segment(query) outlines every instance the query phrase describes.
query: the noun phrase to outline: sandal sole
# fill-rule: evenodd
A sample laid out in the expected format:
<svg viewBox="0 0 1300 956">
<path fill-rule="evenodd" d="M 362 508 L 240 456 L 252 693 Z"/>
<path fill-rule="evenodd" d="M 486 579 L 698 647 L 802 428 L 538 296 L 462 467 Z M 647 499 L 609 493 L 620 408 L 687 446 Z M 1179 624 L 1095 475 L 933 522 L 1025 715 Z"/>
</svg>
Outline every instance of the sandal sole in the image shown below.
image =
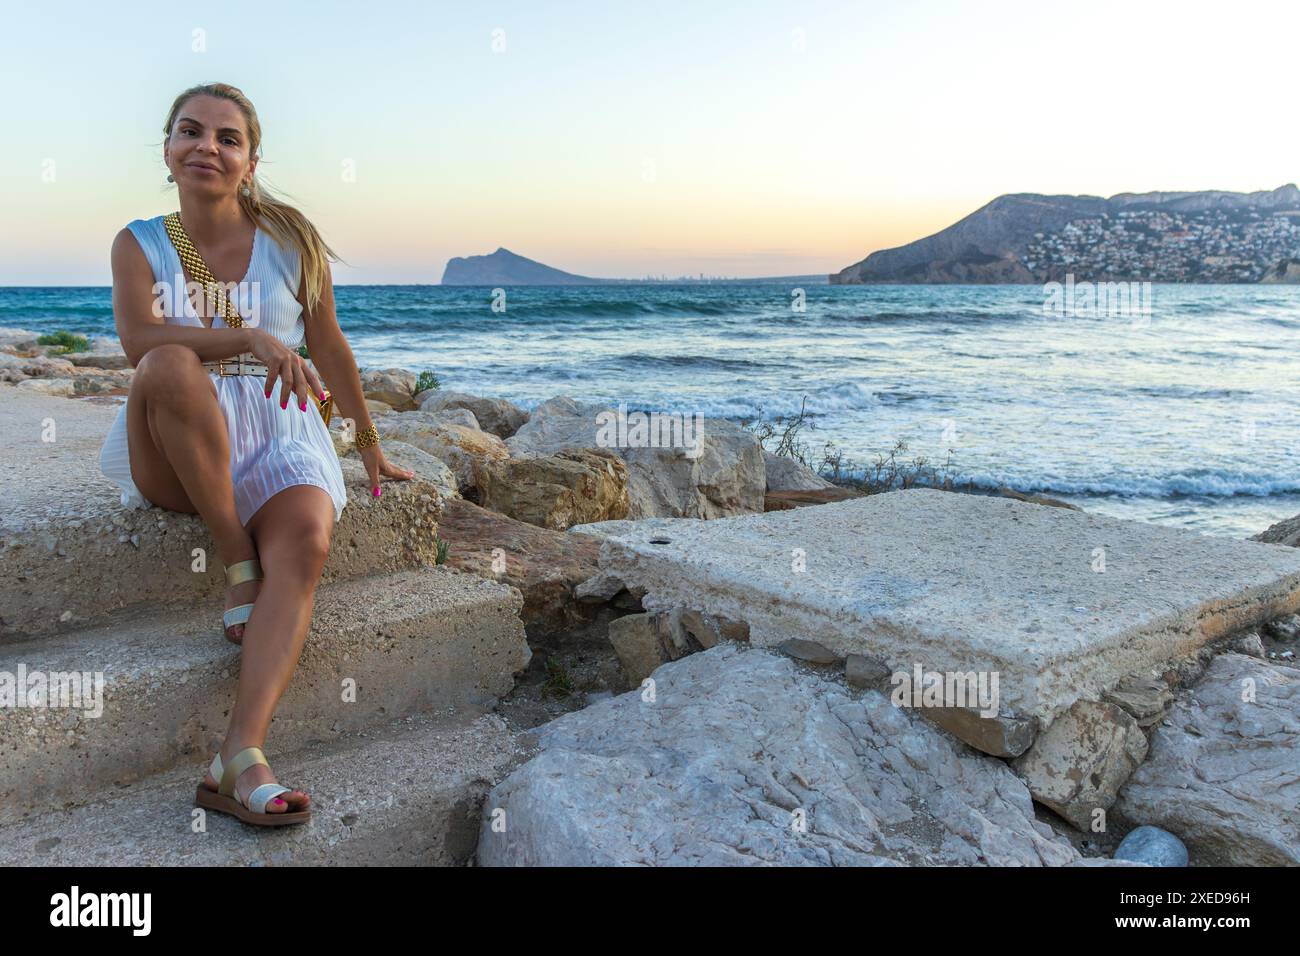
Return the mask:
<svg viewBox="0 0 1300 956">
<path fill-rule="evenodd" d="M 272 827 L 308 822 L 311 817 L 311 809 L 281 813 L 254 813 L 236 799 L 212 791 L 200 784 L 196 791 L 196 806 L 228 814 L 250 825 Z"/>
</svg>

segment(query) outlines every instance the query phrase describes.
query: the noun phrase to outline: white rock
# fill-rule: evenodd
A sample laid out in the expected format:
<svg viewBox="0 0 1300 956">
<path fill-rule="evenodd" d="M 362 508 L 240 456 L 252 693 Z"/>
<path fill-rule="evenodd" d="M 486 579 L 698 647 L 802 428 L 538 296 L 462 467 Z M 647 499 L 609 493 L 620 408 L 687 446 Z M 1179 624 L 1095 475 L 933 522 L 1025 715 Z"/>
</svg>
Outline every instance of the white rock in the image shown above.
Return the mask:
<svg viewBox="0 0 1300 956">
<path fill-rule="evenodd" d="M 1154 731 L 1149 757 L 1120 792 L 1115 810 L 1124 820 L 1160 827 L 1178 835 L 1203 865 L 1300 865 L 1300 673 L 1237 653 L 1217 656 L 1190 694 L 1176 703 L 1163 724 Z"/>
<path fill-rule="evenodd" d="M 493 789 L 485 803 L 478 852 L 481 865 L 979 865 L 1068 865 L 1080 854 L 1035 819 L 1030 794 L 1001 761 L 972 751 L 874 692 L 854 693 L 842 684 L 807 672 L 781 655 L 724 643 L 656 669 L 653 703 L 638 690 L 567 715 L 536 730 L 540 752 Z M 496 809 L 504 810 L 505 832 L 494 832 L 492 824 Z"/>
<path fill-rule="evenodd" d="M 763 450 L 766 478 L 766 488 L 767 492 L 822 490 L 835 486 L 795 460 Z"/>
<path fill-rule="evenodd" d="M 503 439 L 511 437 L 529 418 L 529 414 L 512 403 L 503 399 L 481 397 L 466 393 L 439 389 L 422 393 L 417 397 L 421 410 L 437 411 L 441 410 L 462 409 L 471 412 L 476 421 L 476 426 L 492 433 Z"/>
</svg>

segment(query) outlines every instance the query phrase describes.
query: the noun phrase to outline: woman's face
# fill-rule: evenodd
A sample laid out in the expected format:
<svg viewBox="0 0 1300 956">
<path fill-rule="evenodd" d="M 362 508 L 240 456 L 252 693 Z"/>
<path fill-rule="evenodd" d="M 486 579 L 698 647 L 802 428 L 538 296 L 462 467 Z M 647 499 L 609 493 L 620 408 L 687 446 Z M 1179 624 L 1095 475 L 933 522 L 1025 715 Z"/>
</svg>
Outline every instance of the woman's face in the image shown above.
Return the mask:
<svg viewBox="0 0 1300 956">
<path fill-rule="evenodd" d="M 201 95 L 192 97 L 183 104 L 164 147 L 164 159 L 179 189 L 212 197 L 237 194 L 240 189 L 251 182 L 257 160 L 250 157 L 250 148 L 242 112 L 234 103 L 223 98 Z"/>
</svg>

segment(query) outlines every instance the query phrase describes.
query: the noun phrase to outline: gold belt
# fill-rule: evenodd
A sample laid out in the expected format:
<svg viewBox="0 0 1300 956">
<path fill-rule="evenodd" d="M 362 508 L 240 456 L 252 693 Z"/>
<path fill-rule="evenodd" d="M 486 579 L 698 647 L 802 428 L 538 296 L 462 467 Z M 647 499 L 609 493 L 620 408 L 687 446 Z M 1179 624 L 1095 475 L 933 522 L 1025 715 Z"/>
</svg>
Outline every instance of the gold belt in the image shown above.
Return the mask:
<svg viewBox="0 0 1300 956">
<path fill-rule="evenodd" d="M 244 353 L 236 357 L 215 361 L 202 362 L 204 369 L 209 372 L 215 372 L 221 376 L 252 375 L 263 377 L 268 376 L 268 369 L 266 365 L 257 361 L 251 353 Z"/>
</svg>

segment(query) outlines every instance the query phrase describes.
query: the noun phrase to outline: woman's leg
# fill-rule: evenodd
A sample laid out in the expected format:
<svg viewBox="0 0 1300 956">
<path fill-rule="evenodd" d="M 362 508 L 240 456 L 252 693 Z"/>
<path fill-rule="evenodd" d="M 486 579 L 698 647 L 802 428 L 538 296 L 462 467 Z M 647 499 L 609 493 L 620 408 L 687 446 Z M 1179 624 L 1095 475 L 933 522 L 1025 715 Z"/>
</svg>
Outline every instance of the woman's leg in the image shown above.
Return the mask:
<svg viewBox="0 0 1300 956">
<path fill-rule="evenodd" d="M 326 560 L 335 522 L 333 501 L 324 489 L 311 485 L 293 485 L 273 495 L 251 518 L 248 527 L 255 540 L 266 580 L 246 629 L 242 646 L 239 684 L 225 739 L 220 751 L 223 765 L 248 746 L 263 747 L 275 709 L 294 672 L 309 629 L 315 590 Z M 244 798 L 258 785 L 276 781 L 266 765 L 253 765 L 238 778 L 237 791 Z M 267 813 L 305 809 L 311 801 L 303 791 L 292 791 L 267 804 Z M 205 782 L 212 788 L 220 782 L 208 777 Z"/>
<path fill-rule="evenodd" d="M 169 344 L 153 348 L 141 358 L 132 380 L 127 415 L 129 456 L 133 482 L 148 501 L 170 510 L 200 514 L 213 537 L 222 563 L 226 565 L 258 556 L 252 538 L 238 519 L 229 467 L 230 453 L 226 421 L 211 380 L 194 351 L 184 346 Z M 248 582 L 227 590 L 226 608 L 254 601 L 261 583 Z M 231 627 L 230 636 L 238 640 L 243 630 L 243 624 Z"/>
</svg>

